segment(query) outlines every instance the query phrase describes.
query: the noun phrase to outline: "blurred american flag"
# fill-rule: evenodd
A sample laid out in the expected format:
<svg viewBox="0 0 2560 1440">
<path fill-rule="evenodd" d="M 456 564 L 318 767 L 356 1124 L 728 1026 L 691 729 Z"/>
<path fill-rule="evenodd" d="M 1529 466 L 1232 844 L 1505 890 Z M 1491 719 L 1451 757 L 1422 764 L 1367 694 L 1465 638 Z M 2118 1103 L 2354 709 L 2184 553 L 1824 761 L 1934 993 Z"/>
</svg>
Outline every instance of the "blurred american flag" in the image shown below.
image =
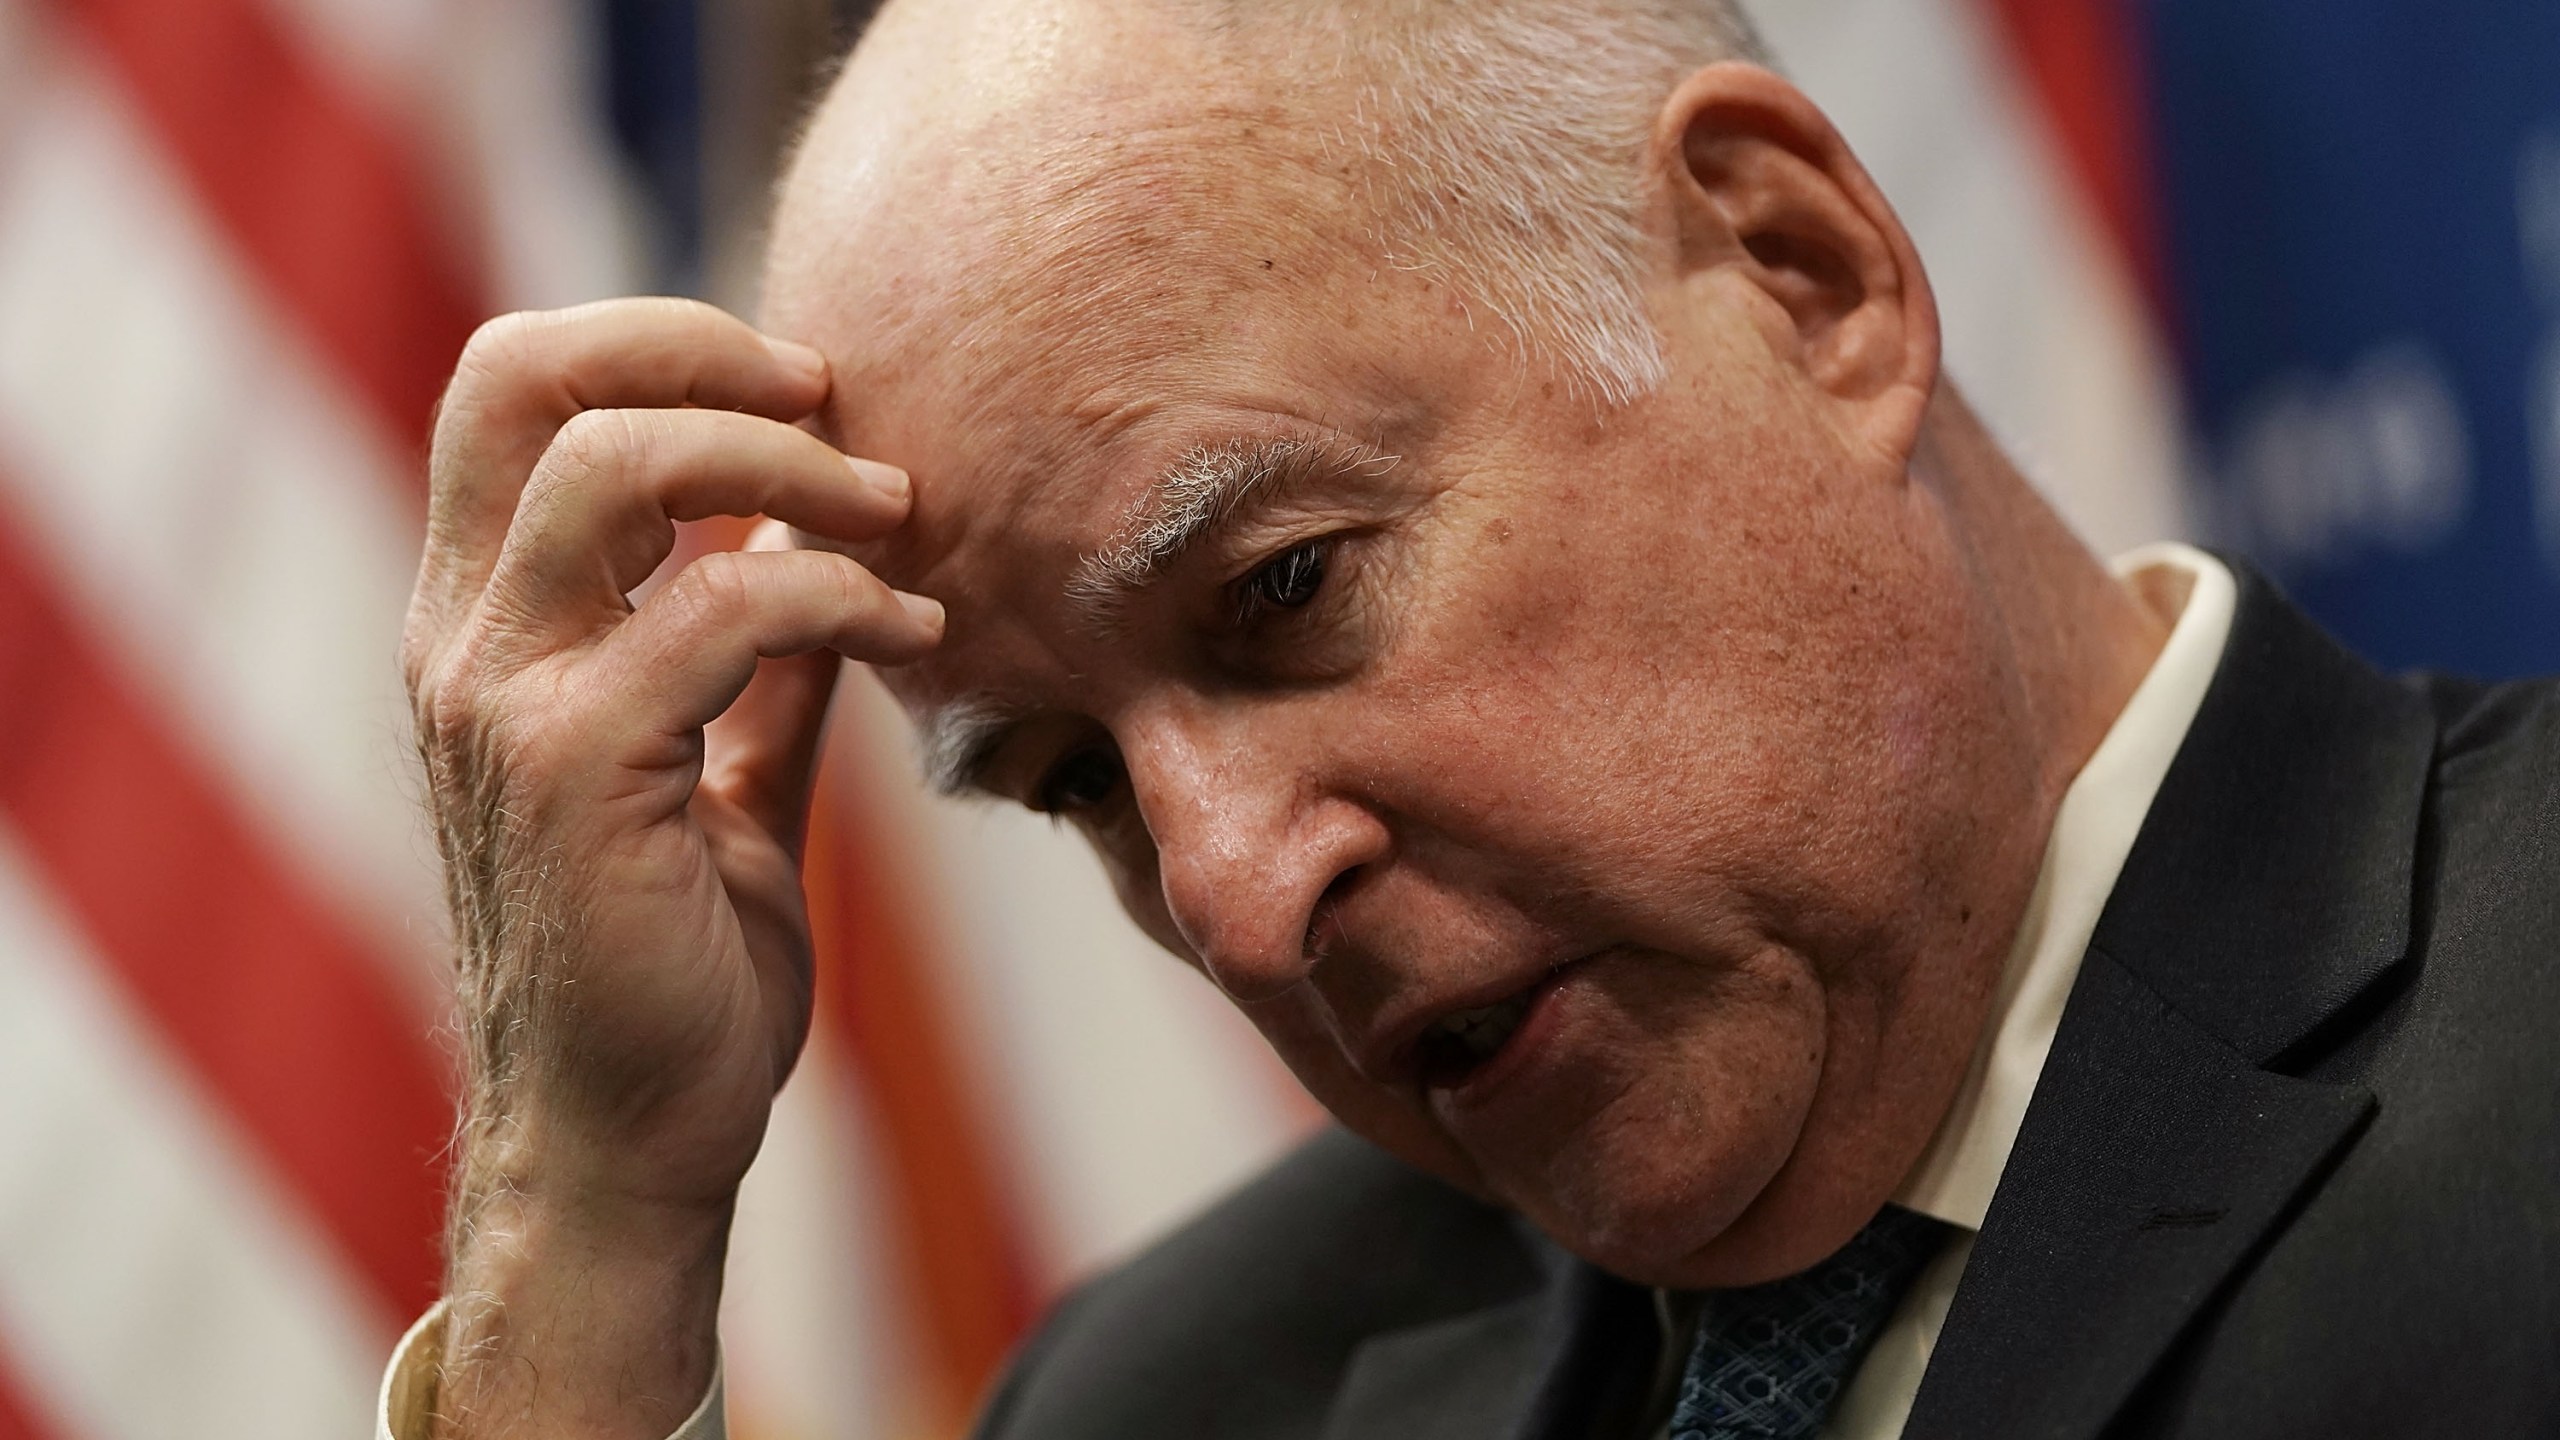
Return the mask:
<svg viewBox="0 0 2560 1440">
<path fill-rule="evenodd" d="M 440 902 L 411 796 L 392 647 L 414 562 L 427 419 L 453 355 L 484 314 L 638 289 L 651 239 L 604 122 L 594 12 L 535 0 L 0 0 L 0 1435 L 72 1439 L 363 1435 L 391 1339 L 435 1295 L 447 1067 Z M 1090 908 L 1052 906 L 1042 943 L 948 917 L 938 876 L 989 873 L 1006 894 L 1072 866 L 1045 836 L 948 816 L 909 817 L 902 759 L 858 701 L 816 841 L 815 907 L 829 961 L 818 1036 L 749 1197 L 728 1326 L 740 1435 L 946 1435 L 1042 1293 L 1279 1144 L 1297 1121 L 1286 1090 L 1224 1022 Z M 1041 1090 L 1036 992 L 1006 979 L 1007 956 L 1075 966 L 1105 949 L 1142 990 L 1134 1055 L 1194 1076 L 1187 1091 L 1137 1099 L 1084 1076 L 1039 1112 L 1001 1098 Z M 1212 1142 L 1081 1186 L 1036 1151 L 1111 1153 L 1076 1130 L 1133 1123 Z"/>
<path fill-rule="evenodd" d="M 447 1067 L 442 910 L 409 775 L 393 648 L 415 558 L 426 419 L 461 340 L 484 314 L 674 285 L 747 309 L 761 176 L 822 41 L 783 0 L 0 0 L 0 1440 L 362 1436 L 389 1344 L 435 1293 Z M 824 977 L 817 1033 L 743 1198 L 723 1329 L 741 1440 L 913 1440 L 956 1433 L 977 1387 L 1038 1303 L 1260 1164 L 1312 1117 L 1222 1001 L 1134 938 L 1074 842 L 1031 820 L 925 802 L 894 719 L 860 677 L 850 678 L 810 866 Z M 2119 0 L 1772 0 L 1755 6 L 1799 80 L 1837 115 L 1930 257 L 1955 373 L 2101 551 L 2181 532 L 2180 425 L 2152 200 Z M 678 129 L 634 103 L 623 19 L 675 19 L 694 49 L 659 70 Z"/>
</svg>

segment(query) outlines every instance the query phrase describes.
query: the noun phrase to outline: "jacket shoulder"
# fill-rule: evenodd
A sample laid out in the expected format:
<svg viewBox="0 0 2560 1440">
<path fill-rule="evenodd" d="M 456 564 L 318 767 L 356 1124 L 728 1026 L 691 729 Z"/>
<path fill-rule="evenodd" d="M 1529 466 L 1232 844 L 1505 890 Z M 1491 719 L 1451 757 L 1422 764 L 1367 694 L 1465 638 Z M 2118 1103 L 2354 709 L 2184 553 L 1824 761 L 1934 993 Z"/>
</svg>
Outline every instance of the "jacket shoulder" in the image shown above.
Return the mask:
<svg viewBox="0 0 2560 1440">
<path fill-rule="evenodd" d="M 987 1437 L 1272 1436 L 1314 1433 L 1357 1347 L 1370 1336 L 1475 1309 L 1539 1288 L 1548 1272 L 1515 1220 L 1337 1130 L 1320 1135 L 1232 1195 L 1130 1261 L 1081 1286 L 1059 1304 L 1014 1360 L 981 1419 L 977 1434 Z"/>
<path fill-rule="evenodd" d="M 2431 798 L 2432 844 L 2438 883 L 2468 892 L 2501 880 L 2540 890 L 2560 874 L 2560 679 L 2542 679 L 2493 685 L 2428 676 L 2415 681 L 2434 707 L 2438 729 Z M 2542 928 L 2538 939 L 2560 939 L 2560 933 Z"/>
<path fill-rule="evenodd" d="M 2511 774 L 2519 767 L 2547 769 L 2560 763 L 2560 676 L 2499 683 L 2422 672 L 2406 682 L 2423 695 L 2434 712 L 2439 728 L 2439 758 L 2446 779 L 2459 781 L 2482 769 L 2502 769 Z"/>
</svg>

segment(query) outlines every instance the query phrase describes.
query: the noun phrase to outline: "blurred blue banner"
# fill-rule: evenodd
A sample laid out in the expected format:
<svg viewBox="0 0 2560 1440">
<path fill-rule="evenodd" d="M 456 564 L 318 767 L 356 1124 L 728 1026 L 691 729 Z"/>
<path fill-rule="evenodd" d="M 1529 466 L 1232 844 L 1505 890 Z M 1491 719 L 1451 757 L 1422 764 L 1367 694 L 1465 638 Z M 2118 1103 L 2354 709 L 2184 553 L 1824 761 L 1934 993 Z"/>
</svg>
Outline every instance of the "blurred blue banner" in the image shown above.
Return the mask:
<svg viewBox="0 0 2560 1440">
<path fill-rule="evenodd" d="M 2503 676 L 2560 668 L 2560 2 L 2540 0 L 2150 0 L 2145 11 L 2165 229 L 2192 415 L 2204 438 L 2199 480 L 2207 537 L 2259 558 L 2319 617 L 2374 660 Z"/>
</svg>

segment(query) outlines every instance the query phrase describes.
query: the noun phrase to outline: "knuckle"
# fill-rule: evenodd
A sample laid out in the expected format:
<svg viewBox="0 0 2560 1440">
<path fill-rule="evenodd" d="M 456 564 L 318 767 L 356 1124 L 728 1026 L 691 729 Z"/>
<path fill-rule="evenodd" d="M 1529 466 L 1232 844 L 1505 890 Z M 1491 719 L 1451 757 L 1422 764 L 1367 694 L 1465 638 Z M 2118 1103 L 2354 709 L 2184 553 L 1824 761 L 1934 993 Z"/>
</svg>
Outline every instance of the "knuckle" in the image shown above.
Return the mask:
<svg viewBox="0 0 2560 1440">
<path fill-rule="evenodd" d="M 430 430 L 429 476 L 432 488 L 440 497 L 453 489 L 469 489 L 476 480 L 474 457 L 484 456 L 490 427 L 521 407 L 521 401 L 559 380 L 552 336 L 559 328 L 559 316 L 550 312 L 516 311 L 480 322 L 466 342 L 446 385 L 436 400 Z"/>
<path fill-rule="evenodd" d="M 466 341 L 450 378 L 434 404 L 428 474 L 439 493 L 463 478 L 455 472 L 456 458 L 474 450 L 473 437 L 491 412 L 538 367 L 537 316 L 529 312 L 513 312 L 482 321 Z"/>
<path fill-rule="evenodd" d="M 412 692 L 422 744 L 441 754 L 472 747 L 483 725 L 486 668 L 475 654 L 468 650 L 434 656 L 424 662 Z"/>
<path fill-rule="evenodd" d="M 752 587 L 745 558 L 735 552 L 718 552 L 702 557 L 686 567 L 667 588 L 666 597 L 683 628 L 696 631 L 732 628 L 752 605 Z"/>
<path fill-rule="evenodd" d="M 571 700 L 538 671 L 516 672 L 495 664 L 484 648 L 467 647 L 431 661 L 414 699 L 415 745 L 423 766 L 429 813 L 447 819 L 502 799 L 524 818 L 543 814 L 566 776 L 574 774 L 593 749 L 593 728 Z"/>
<path fill-rule="evenodd" d="M 646 434 L 635 412 L 616 409 L 592 409 L 579 412 L 562 425 L 550 446 L 555 470 L 574 475 L 594 475 L 613 471 L 629 464 L 645 446 Z"/>
<path fill-rule="evenodd" d="M 540 312 L 518 311 L 496 316 L 479 324 L 465 343 L 458 366 L 458 376 L 505 375 L 531 366 L 539 352 L 538 337 L 548 318 Z"/>
<path fill-rule="evenodd" d="M 720 322 L 729 318 L 726 312 L 704 301 L 688 297 L 659 295 L 631 297 L 619 303 L 629 306 L 632 311 L 655 323 L 695 325 Z"/>
<path fill-rule="evenodd" d="M 826 552 L 807 552 L 818 558 L 826 590 L 842 613 L 849 619 L 861 620 L 874 618 L 887 610 L 893 603 L 887 586 L 862 565 L 847 557 Z"/>
<path fill-rule="evenodd" d="M 617 510 L 625 497 L 646 495 L 652 488 L 645 459 L 654 435 L 648 412 L 616 409 L 583 410 L 569 419 L 556 433 L 527 484 L 519 514 L 548 514 L 573 495 L 610 494 Z"/>
<path fill-rule="evenodd" d="M 481 611 L 447 635 L 417 628 L 403 638 L 402 658 L 420 743 L 438 750 L 477 747 L 484 736 L 512 707 L 509 697 L 515 681 L 528 670 L 524 660 L 497 624 Z"/>
<path fill-rule="evenodd" d="M 437 646 L 426 622 L 418 612 L 424 607 L 413 606 L 412 615 L 399 640 L 397 659 L 405 690 L 414 701 L 422 695 L 428 682 Z"/>
</svg>

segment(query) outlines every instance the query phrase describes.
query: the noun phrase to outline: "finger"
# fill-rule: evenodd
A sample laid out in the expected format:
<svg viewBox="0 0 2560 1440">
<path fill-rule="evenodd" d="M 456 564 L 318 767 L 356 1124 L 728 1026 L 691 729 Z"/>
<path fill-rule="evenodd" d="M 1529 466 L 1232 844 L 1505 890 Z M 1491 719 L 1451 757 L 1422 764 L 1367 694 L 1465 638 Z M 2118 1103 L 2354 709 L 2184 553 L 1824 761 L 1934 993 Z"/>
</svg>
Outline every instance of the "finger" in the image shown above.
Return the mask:
<svg viewBox="0 0 2560 1440">
<path fill-rule="evenodd" d="M 811 434 L 778 422 L 730 412 L 697 410 L 591 410 L 572 418 L 546 453 L 526 490 L 488 589 L 493 602 L 555 641 L 583 635 L 621 616 L 626 594 L 653 573 L 675 544 L 674 522 L 718 515 L 769 515 L 806 530 L 852 541 L 874 538 L 898 526 L 907 514 L 911 488 L 903 470 L 845 456 Z"/>
<path fill-rule="evenodd" d="M 650 298 L 610 300 L 559 311 L 518 313 L 491 320 L 474 333 L 440 404 L 433 438 L 427 560 L 421 579 L 421 597 L 449 607 L 476 595 L 498 553 L 521 488 L 558 427 L 583 409 L 696 405 L 788 421 L 809 414 L 823 402 L 830 386 L 824 357 L 804 346 L 763 336 L 738 318 L 696 301 Z"/>
<path fill-rule="evenodd" d="M 801 855 L 832 698 L 844 668 L 840 655 L 821 649 L 794 657 L 761 660 L 740 697 L 708 727 L 703 788 L 728 800 L 795 859 Z"/>
<path fill-rule="evenodd" d="M 942 608 L 931 600 L 894 591 L 856 562 L 826 551 L 794 550 L 776 553 L 718 552 L 695 560 L 606 637 L 595 659 L 600 713 L 627 717 L 627 723 L 661 734 L 682 736 L 707 725 L 735 702 L 756 673 L 758 661 L 828 650 L 849 658 L 884 664 L 907 663 L 929 652 L 942 636 Z"/>
<path fill-rule="evenodd" d="M 796 657 L 761 660 L 740 698 L 709 725 L 703 786 L 727 799 L 796 860 L 802 853 L 829 708 L 842 671 L 841 656 L 821 650 Z M 787 528 L 777 521 L 766 521 L 750 535 L 742 548 L 749 553 L 782 551 L 791 547 Z"/>
</svg>

